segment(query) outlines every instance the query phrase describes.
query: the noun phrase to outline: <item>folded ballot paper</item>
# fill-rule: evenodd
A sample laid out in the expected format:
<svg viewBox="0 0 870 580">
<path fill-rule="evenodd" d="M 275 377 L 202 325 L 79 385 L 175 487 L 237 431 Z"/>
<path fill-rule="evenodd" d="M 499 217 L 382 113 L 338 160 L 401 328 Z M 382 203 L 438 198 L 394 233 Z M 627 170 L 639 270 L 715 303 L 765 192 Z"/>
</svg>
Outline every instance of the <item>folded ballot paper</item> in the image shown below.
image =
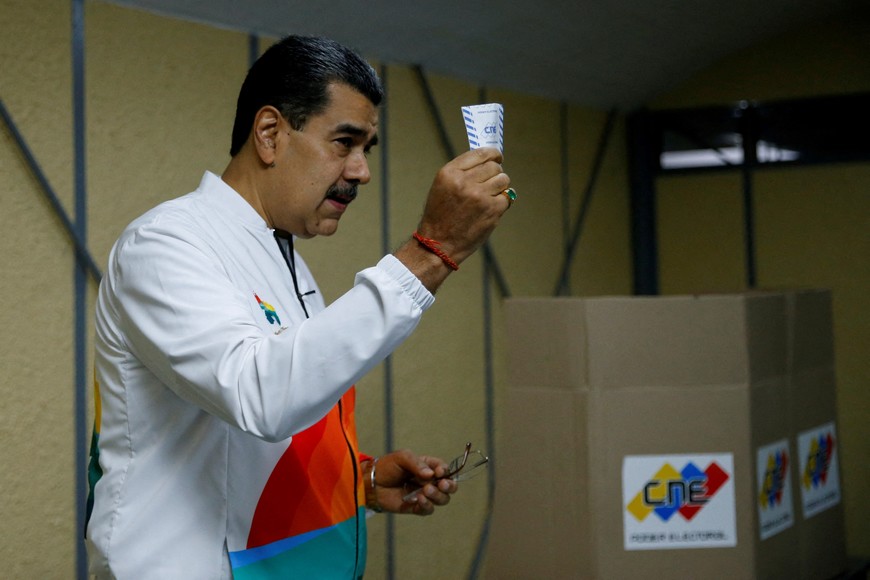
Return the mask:
<svg viewBox="0 0 870 580">
<path fill-rule="evenodd" d="M 497 103 L 462 106 L 462 113 L 466 128 L 470 149 L 474 149 L 482 147 L 495 147 L 504 154 L 503 146 L 504 142 L 503 132 L 504 126 L 504 110 L 502 105 Z"/>
</svg>

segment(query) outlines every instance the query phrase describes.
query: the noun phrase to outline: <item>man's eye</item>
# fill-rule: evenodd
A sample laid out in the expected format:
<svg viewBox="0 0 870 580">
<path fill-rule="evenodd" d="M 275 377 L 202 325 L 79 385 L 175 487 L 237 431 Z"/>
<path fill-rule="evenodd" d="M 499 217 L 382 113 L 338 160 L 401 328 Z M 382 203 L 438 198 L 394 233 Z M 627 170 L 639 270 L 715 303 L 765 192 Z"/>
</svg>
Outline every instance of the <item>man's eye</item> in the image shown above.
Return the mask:
<svg viewBox="0 0 870 580">
<path fill-rule="evenodd" d="M 336 139 L 336 142 L 346 148 L 351 148 L 353 145 L 353 139 L 349 137 L 342 137 L 344 138 L 340 138 Z"/>
</svg>

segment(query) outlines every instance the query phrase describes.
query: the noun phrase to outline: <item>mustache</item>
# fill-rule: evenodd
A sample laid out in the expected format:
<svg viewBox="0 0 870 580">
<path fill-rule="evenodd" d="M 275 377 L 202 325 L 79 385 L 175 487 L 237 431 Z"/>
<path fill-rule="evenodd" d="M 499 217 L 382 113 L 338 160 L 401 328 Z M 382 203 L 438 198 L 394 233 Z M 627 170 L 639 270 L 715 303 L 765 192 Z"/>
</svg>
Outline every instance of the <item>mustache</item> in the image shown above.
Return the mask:
<svg viewBox="0 0 870 580">
<path fill-rule="evenodd" d="M 326 197 L 334 197 L 342 200 L 351 201 L 357 197 L 358 191 L 357 185 L 345 186 L 333 185 L 327 190 Z"/>
</svg>

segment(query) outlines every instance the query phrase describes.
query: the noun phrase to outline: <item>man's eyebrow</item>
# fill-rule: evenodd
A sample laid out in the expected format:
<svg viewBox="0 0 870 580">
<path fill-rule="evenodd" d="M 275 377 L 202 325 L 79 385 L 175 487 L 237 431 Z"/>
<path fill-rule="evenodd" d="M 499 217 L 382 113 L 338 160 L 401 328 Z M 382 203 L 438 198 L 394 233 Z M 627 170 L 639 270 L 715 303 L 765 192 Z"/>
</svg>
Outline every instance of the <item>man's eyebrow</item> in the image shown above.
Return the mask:
<svg viewBox="0 0 870 580">
<path fill-rule="evenodd" d="M 368 137 L 368 132 L 360 127 L 349 123 L 339 125 L 336 129 L 336 133 L 341 133 L 351 135 L 355 137 L 365 138 Z M 372 147 L 378 144 L 378 137 L 376 133 L 367 143 L 367 146 Z"/>
</svg>

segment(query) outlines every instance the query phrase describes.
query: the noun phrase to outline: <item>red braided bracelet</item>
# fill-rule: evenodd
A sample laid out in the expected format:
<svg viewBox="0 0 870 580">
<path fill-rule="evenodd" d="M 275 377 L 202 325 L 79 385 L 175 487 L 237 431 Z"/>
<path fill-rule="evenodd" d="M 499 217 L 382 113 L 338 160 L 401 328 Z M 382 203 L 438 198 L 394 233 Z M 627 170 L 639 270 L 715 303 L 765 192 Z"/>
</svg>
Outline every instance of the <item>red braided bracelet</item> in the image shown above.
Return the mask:
<svg viewBox="0 0 870 580">
<path fill-rule="evenodd" d="M 418 232 L 415 231 L 412 236 L 425 248 L 436 255 L 450 268 L 455 271 L 459 269 L 458 264 L 447 255 L 444 251 L 440 249 L 441 243 L 435 240 L 421 236 Z"/>
</svg>

